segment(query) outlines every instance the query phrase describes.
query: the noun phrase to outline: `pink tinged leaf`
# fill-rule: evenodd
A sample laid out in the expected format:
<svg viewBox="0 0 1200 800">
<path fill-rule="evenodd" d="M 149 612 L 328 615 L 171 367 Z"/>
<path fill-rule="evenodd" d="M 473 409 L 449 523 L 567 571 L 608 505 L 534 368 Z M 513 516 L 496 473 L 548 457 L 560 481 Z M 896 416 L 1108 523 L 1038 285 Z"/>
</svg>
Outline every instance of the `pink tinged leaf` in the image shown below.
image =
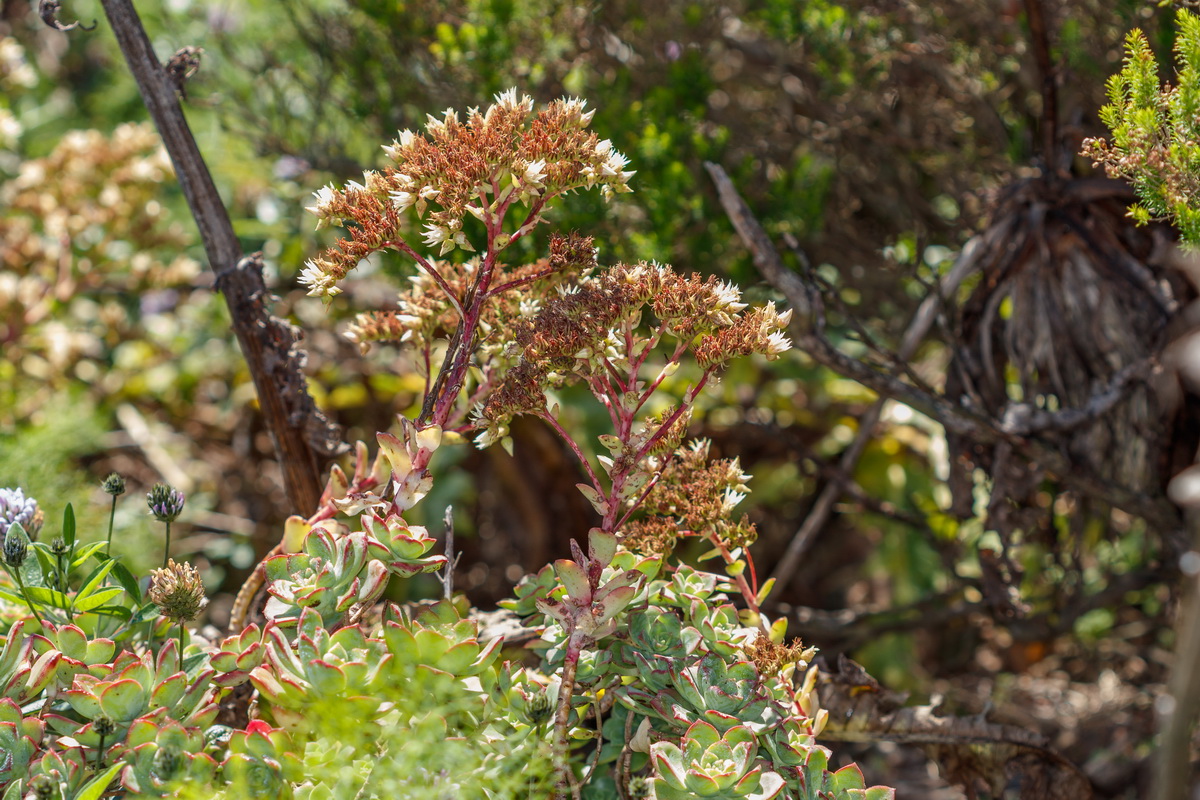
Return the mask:
<svg viewBox="0 0 1200 800">
<path fill-rule="evenodd" d="M 176 705 L 182 698 L 186 692 L 188 683 L 184 673 L 177 673 L 161 681 L 154 689 L 151 696 L 151 703 L 156 707 L 165 707 L 170 708 Z"/>
<path fill-rule="evenodd" d="M 357 600 L 361 583 L 360 578 L 355 577 L 342 595 L 336 600 L 335 609 L 339 612 L 346 612 Z"/>
<path fill-rule="evenodd" d="M 610 620 L 627 607 L 637 596 L 637 589 L 633 587 L 623 587 L 610 592 L 601 600 L 597 600 L 595 604 L 600 613 L 595 616 L 598 623 Z"/>
<path fill-rule="evenodd" d="M 334 697 L 342 693 L 346 686 L 346 680 L 341 670 L 332 664 L 322 660 L 316 660 L 309 663 L 306 673 L 307 678 L 317 692 L 327 697 Z"/>
<path fill-rule="evenodd" d="M 148 693 L 144 687 L 136 681 L 128 679 L 122 679 L 108 685 L 100 694 L 100 701 L 101 707 L 105 714 L 116 721 L 123 722 L 130 721 L 141 715 L 146 710 Z"/>
<path fill-rule="evenodd" d="M 19 702 L 25 702 L 38 694 L 54 680 L 62 655 L 59 651 L 50 651 L 38 658 L 31 668 L 26 686 L 25 699 Z"/>
<path fill-rule="evenodd" d="M 223 688 L 231 688 L 243 684 L 249 679 L 250 675 L 249 671 L 235 670 L 230 671 L 226 671 L 214 678 L 214 684 Z"/>
<path fill-rule="evenodd" d="M 555 573 L 564 586 L 571 600 L 580 605 L 590 604 L 592 597 L 592 591 L 586 573 L 579 563 L 569 560 L 561 559 L 554 562 Z"/>
<path fill-rule="evenodd" d="M 693 769 L 689 769 L 686 774 L 685 784 L 687 789 L 694 794 L 704 797 L 716 795 L 721 792 L 721 784 L 714 778 L 705 773 Z"/>
<path fill-rule="evenodd" d="M 603 566 L 608 566 L 616 554 L 618 541 L 616 534 L 604 531 L 599 528 L 592 528 L 589 532 L 589 557 Z"/>
<path fill-rule="evenodd" d="M 358 602 L 366 604 L 372 604 L 381 596 L 387 585 L 389 574 L 386 565 L 379 561 L 372 561 L 367 565 L 366 578 L 361 588 Z"/>
<path fill-rule="evenodd" d="M 129 747 L 134 748 L 156 739 L 159 731 L 159 726 L 153 718 L 142 716 L 132 722 L 125 739 L 125 745 Z"/>
<path fill-rule="evenodd" d="M 89 665 L 96 665 L 110 661 L 115 651 L 115 641 L 105 638 L 98 638 L 88 642 L 86 646 L 83 661 Z"/>
<path fill-rule="evenodd" d="M 536 608 L 543 614 L 557 621 L 565 628 L 570 630 L 572 626 L 571 618 L 565 605 L 557 601 L 550 600 L 536 599 L 535 604 Z"/>
<path fill-rule="evenodd" d="M 744 793 L 749 800 L 771 800 L 780 796 L 786 785 L 784 779 L 776 772 L 763 772 L 757 767 L 735 786 L 735 792 Z"/>
<path fill-rule="evenodd" d="M 589 559 L 586 557 L 577 541 L 575 539 L 571 539 L 569 543 L 572 555 L 572 557 L 578 565 L 585 569 L 589 563 Z"/>
<path fill-rule="evenodd" d="M 63 654 L 72 659 L 79 661 L 85 660 L 87 655 L 88 639 L 81 629 L 73 625 L 65 625 L 59 629 L 56 636 L 58 648 Z"/>
<path fill-rule="evenodd" d="M 865 779 L 861 770 L 856 764 L 852 763 L 834 772 L 829 779 L 829 788 L 835 792 L 843 792 L 850 789 L 863 789 L 865 785 Z"/>
<path fill-rule="evenodd" d="M 76 712 L 85 719 L 93 719 L 102 715 L 102 711 L 99 698 L 89 690 L 71 689 L 60 694 Z"/>
<path fill-rule="evenodd" d="M 278 704 L 285 696 L 285 689 L 268 668 L 260 666 L 251 671 L 250 676 L 251 682 L 260 693 L 264 697 L 270 702 Z"/>
<path fill-rule="evenodd" d="M 672 788 L 681 790 L 686 788 L 686 770 L 684 766 L 682 753 L 677 746 L 669 742 L 657 742 L 650 745 L 651 756 L 655 770 Z"/>
</svg>

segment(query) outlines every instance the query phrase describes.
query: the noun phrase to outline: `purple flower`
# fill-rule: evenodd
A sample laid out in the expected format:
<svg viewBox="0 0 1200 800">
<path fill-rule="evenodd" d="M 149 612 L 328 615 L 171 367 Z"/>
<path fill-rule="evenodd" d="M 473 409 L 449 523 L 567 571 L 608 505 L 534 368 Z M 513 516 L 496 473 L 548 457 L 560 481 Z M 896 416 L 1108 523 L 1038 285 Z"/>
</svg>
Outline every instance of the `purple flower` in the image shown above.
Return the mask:
<svg viewBox="0 0 1200 800">
<path fill-rule="evenodd" d="M 14 523 L 19 523 L 31 539 L 35 539 L 43 524 L 44 516 L 35 499 L 26 496 L 21 488 L 0 488 L 0 537 Z"/>
</svg>

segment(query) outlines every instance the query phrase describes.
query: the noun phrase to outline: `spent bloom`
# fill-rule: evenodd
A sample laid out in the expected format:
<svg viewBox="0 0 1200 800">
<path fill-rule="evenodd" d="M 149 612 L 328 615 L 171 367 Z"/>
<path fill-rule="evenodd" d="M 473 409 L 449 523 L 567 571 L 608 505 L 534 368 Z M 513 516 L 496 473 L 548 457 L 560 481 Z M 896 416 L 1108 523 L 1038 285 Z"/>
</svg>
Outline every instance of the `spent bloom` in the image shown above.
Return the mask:
<svg viewBox="0 0 1200 800">
<path fill-rule="evenodd" d="M 203 584 L 195 567 L 187 563 L 179 564 L 170 558 L 166 567 L 152 570 L 149 598 L 159 609 L 162 615 L 176 623 L 194 620 L 207 604 Z"/>
<path fill-rule="evenodd" d="M 183 493 L 165 484 L 160 483 L 155 485 L 147 495 L 148 507 L 157 520 L 166 523 L 173 522 L 182 512 L 185 502 L 185 497 Z"/>
<path fill-rule="evenodd" d="M 21 488 L 0 488 L 0 533 L 7 531 L 8 527 L 15 523 L 19 523 L 25 530 L 31 539 L 35 539 L 44 522 L 44 515 L 34 498 L 26 496 Z"/>
<path fill-rule="evenodd" d="M 497 95 L 495 103 L 485 110 L 472 109 L 462 117 L 449 108 L 440 119 L 430 116 L 423 132 L 403 131 L 384 151 L 391 163 L 382 170 L 365 172 L 363 182 L 349 182 L 342 188 L 322 187 L 308 210 L 318 218 L 318 226 L 345 223 L 350 234 L 322 256 L 307 262 L 300 279 L 312 296 L 330 297 L 337 293 L 337 283 L 365 258 L 383 249 L 410 252 L 412 232 L 403 218 L 411 208 L 423 226 L 415 235 L 439 258 L 453 251 L 487 250 L 492 257 L 544 220 L 539 214 L 550 199 L 577 190 L 599 188 L 606 198 L 632 190 L 627 185 L 634 172 L 625 169 L 629 160 L 587 128 L 592 116 L 581 99 L 563 98 L 535 111 L 532 98 L 518 95 L 514 90 Z M 485 223 L 488 246 L 481 248 L 480 229 L 463 230 L 463 223 L 473 218 Z M 525 206 L 516 219 L 506 224 L 506 215 L 514 205 Z"/>
</svg>

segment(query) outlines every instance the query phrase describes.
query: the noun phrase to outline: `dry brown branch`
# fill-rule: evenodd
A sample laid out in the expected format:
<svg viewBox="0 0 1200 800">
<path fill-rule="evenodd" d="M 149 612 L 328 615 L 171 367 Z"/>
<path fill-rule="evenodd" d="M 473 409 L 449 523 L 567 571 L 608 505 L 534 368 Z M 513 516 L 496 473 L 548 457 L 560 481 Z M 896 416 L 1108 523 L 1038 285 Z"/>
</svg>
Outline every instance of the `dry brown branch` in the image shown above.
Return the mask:
<svg viewBox="0 0 1200 800">
<path fill-rule="evenodd" d="M 903 707 L 904 697 L 884 690 L 859 665 L 841 656 L 835 670 L 822 670 L 820 701 L 830 718 L 821 738 L 827 740 L 849 742 L 887 741 L 921 745 L 932 751 L 947 778 L 972 790 L 981 782 L 998 792 L 1010 781 L 1017 781 L 1022 800 L 1086 800 L 1094 795 L 1090 782 L 1075 766 L 1049 748 L 1045 737 L 1020 727 L 989 722 L 984 714 L 969 717 L 939 716 L 934 705 Z"/>
<path fill-rule="evenodd" d="M 1013 453 L 1033 465 L 1052 474 L 1066 485 L 1084 495 L 1097 498 L 1155 525 L 1168 540 L 1179 540 L 1181 521 L 1174 507 L 1165 500 L 1100 478 L 1070 461 L 1055 445 L 1044 443 L 1034 436 L 1023 436 L 1005 429 L 1003 423 L 940 394 L 932 393 L 841 352 L 830 342 L 796 319 L 790 329 L 796 347 L 821 364 L 860 383 L 881 395 L 905 404 L 938 421 L 951 434 L 965 437 L 974 442 L 991 445 L 1006 442 L 1011 445 Z M 716 184 L 721 202 L 735 228 L 754 256 L 754 260 L 764 277 L 797 309 L 813 309 L 813 289 L 801 276 L 786 267 L 774 246 L 719 165 L 711 164 L 707 166 Z M 1099 394 L 1107 396 L 1110 388 L 1117 392 L 1142 370 L 1150 370 L 1152 365 L 1148 363 L 1133 369 Z M 1055 428 L 1060 422 L 1042 421 L 1046 429 Z M 1103 409 L 1109 399 L 1098 400 L 1095 409 Z M 1072 416 L 1061 424 L 1078 424 Z M 999 229 L 991 229 L 988 235 L 999 236 Z"/>
<path fill-rule="evenodd" d="M 340 432 L 318 413 L 307 389 L 303 372 L 304 355 L 297 345 L 299 336 L 292 326 L 268 313 L 260 257 L 244 257 L 229 218 L 179 104 L 178 86 L 157 58 L 131 0 L 102 0 L 102 4 L 151 117 L 161 136 L 201 235 L 210 266 L 229 306 L 235 334 L 249 366 L 265 421 L 274 443 L 288 498 L 294 510 L 308 515 L 317 509 L 323 483 L 320 476 L 321 460 L 339 449 Z"/>
</svg>

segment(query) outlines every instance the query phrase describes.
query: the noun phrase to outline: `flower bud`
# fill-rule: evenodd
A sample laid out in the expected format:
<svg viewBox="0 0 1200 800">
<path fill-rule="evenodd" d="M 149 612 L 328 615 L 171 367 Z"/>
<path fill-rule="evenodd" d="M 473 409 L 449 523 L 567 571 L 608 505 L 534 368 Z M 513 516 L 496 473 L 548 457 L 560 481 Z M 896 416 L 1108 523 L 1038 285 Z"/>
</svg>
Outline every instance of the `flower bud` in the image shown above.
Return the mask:
<svg viewBox="0 0 1200 800">
<path fill-rule="evenodd" d="M 147 502 L 150 510 L 157 520 L 166 523 L 174 521 L 182 512 L 185 502 L 185 498 L 183 493 L 165 484 L 160 483 L 155 485 L 147 495 Z"/>
<path fill-rule="evenodd" d="M 11 532 L 5 537 L 3 547 L 3 553 L 5 561 L 9 566 L 15 569 L 21 567 L 27 557 L 28 547 L 26 543 L 25 538 L 14 534 Z"/>
<path fill-rule="evenodd" d="M 106 477 L 101 484 L 104 491 L 114 497 L 124 494 L 126 490 L 126 486 L 124 478 L 120 474 L 113 472 Z"/>
<path fill-rule="evenodd" d="M 56 556 L 62 556 L 67 554 L 69 548 L 62 537 L 55 537 L 51 544 L 51 552 Z"/>
</svg>

